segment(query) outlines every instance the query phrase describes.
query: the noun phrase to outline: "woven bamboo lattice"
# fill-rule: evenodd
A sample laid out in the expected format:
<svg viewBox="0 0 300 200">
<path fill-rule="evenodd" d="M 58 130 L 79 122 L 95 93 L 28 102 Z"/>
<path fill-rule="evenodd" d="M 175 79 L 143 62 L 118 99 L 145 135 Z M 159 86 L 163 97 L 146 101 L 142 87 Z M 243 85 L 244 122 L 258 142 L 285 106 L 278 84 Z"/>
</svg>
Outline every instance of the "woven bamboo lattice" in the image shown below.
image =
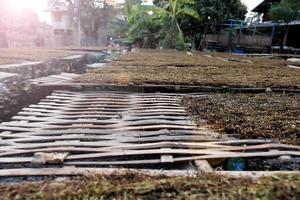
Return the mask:
<svg viewBox="0 0 300 200">
<path fill-rule="evenodd" d="M 82 92 L 56 91 L 51 95 L 45 98 L 37 104 L 24 109 L 9 122 L 3 122 L 0 126 L 0 176 L 13 175 L 23 170 L 30 174 L 27 169 L 36 170 L 41 173 L 43 169 L 48 170 L 49 174 L 54 171 L 48 168 L 59 168 L 73 166 L 77 168 L 91 168 L 126 167 L 156 169 L 170 164 L 174 166 L 181 163 L 199 160 L 208 160 L 212 165 L 217 160 L 235 157 L 277 157 L 283 155 L 300 156 L 300 147 L 275 143 L 268 140 L 242 140 L 226 137 L 210 130 L 206 127 L 197 127 L 194 121 L 188 118 L 185 109 L 180 105 L 182 94 L 170 94 L 154 93 L 148 94 L 105 92 Z M 64 155 L 60 163 L 45 159 L 43 163 L 36 163 L 36 156 L 40 154 Z M 16 168 L 20 170 L 9 171 Z"/>
</svg>

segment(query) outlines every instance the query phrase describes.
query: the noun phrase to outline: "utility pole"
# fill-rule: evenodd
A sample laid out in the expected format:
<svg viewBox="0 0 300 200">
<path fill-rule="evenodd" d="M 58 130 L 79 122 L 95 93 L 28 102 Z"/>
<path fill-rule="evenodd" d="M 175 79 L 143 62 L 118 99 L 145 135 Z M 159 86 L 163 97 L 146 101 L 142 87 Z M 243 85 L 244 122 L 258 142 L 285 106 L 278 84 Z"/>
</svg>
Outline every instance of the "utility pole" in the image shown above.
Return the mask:
<svg viewBox="0 0 300 200">
<path fill-rule="evenodd" d="M 80 15 L 80 0 L 74 0 L 73 15 L 73 35 L 74 45 L 80 47 L 81 45 L 81 32 Z"/>
</svg>

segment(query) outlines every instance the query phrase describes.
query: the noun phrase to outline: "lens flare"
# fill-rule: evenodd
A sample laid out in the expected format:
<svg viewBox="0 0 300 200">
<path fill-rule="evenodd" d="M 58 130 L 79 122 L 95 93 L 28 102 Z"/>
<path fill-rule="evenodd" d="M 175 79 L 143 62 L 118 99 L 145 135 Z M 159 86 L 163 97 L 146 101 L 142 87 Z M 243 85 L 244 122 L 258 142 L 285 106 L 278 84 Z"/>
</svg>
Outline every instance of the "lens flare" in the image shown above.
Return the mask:
<svg viewBox="0 0 300 200">
<path fill-rule="evenodd" d="M 41 0 L 9 0 L 8 3 L 10 9 L 14 9 L 14 11 L 18 11 L 26 9 L 31 9 L 36 12 L 42 12 L 45 7 L 45 1 Z"/>
<path fill-rule="evenodd" d="M 8 8 L 7 8 L 9 13 L 12 15 L 17 15 L 23 13 L 24 13 L 25 10 L 29 9 L 36 13 L 39 17 L 40 21 L 44 21 L 48 23 L 50 23 L 51 19 L 50 14 L 44 11 L 47 9 L 47 0 L 6 0 Z"/>
</svg>

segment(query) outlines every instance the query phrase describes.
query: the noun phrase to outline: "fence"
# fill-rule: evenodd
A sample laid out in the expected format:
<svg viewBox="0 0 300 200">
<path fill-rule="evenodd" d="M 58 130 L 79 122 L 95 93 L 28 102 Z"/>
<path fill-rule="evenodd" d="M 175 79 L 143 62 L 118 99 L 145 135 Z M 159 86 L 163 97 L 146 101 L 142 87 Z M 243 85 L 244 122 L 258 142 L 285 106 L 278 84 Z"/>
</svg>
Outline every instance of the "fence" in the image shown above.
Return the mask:
<svg viewBox="0 0 300 200">
<path fill-rule="evenodd" d="M 271 47 L 272 43 L 272 37 L 270 36 L 250 35 L 233 35 L 231 39 L 232 43 L 232 45 L 236 45 L 246 47 Z M 213 43 L 221 45 L 225 47 L 227 47 L 229 43 L 230 38 L 228 34 L 230 33 L 225 33 L 227 34 L 208 34 L 206 37 L 206 44 L 211 43 Z"/>
</svg>

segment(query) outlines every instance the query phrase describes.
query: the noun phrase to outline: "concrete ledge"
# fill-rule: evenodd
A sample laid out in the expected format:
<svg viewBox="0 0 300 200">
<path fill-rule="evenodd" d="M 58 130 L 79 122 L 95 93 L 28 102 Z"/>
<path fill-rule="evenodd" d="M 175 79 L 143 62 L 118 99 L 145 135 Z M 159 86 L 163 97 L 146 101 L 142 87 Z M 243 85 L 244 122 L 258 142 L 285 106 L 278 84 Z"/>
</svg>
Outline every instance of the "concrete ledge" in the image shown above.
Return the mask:
<svg viewBox="0 0 300 200">
<path fill-rule="evenodd" d="M 0 72 L 3 72 L 20 74 L 23 78 L 30 79 L 38 78 L 51 75 L 58 74 L 65 72 L 79 73 L 83 73 L 87 61 L 86 60 L 86 55 L 75 55 L 77 56 L 72 56 L 60 59 L 52 59 L 47 61 L 35 62 L 27 62 L 19 64 L 1 65 L 0 66 Z"/>
<path fill-rule="evenodd" d="M 114 175 L 137 174 L 142 174 L 150 176 L 183 177 L 196 177 L 205 173 L 199 173 L 194 170 L 169 170 L 143 169 L 137 170 L 139 169 L 101 168 L 87 168 L 65 167 L 60 168 L 38 168 L 4 169 L 0 170 L 0 177 L 13 177 L 44 176 L 72 176 L 95 175 Z M 300 171 L 261 171 L 253 172 L 247 171 L 243 172 L 227 171 L 214 171 L 206 174 L 211 174 L 218 175 L 234 177 L 246 177 L 255 179 L 266 176 L 283 175 L 300 175 Z"/>
<path fill-rule="evenodd" d="M 19 75 L 14 73 L 0 72 L 0 82 L 3 83 L 6 81 L 11 79 L 14 78 L 18 77 Z"/>
<path fill-rule="evenodd" d="M 21 75 L 17 74 L 4 72 L 0 72 L 0 121 L 4 120 L 4 119 L 17 111 L 16 109 L 20 108 L 20 105 L 27 93 L 30 93 L 31 89 L 29 82 L 23 77 Z"/>
<path fill-rule="evenodd" d="M 27 62 L 19 64 L 0 65 L 0 122 L 7 120 L 12 116 L 18 112 L 21 108 L 37 101 L 50 93 L 50 89 L 44 88 L 39 88 L 31 85 L 30 80 L 32 79 L 44 77 L 59 74 L 65 72 L 83 73 L 85 69 L 86 63 L 86 55 L 78 55 L 59 59 L 52 59 L 48 61 L 40 62 Z"/>
</svg>

